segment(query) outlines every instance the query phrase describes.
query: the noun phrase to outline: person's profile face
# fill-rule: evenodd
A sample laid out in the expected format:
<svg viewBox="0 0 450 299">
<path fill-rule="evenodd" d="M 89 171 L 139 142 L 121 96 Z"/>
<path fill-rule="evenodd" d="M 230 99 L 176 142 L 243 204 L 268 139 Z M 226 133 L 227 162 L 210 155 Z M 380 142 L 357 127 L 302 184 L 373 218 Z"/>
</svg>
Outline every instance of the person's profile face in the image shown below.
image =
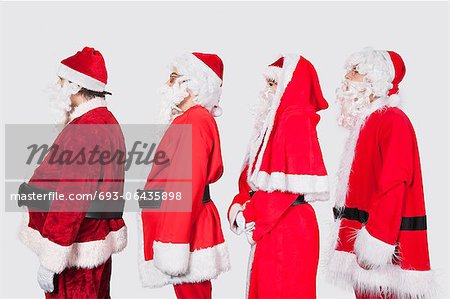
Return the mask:
<svg viewBox="0 0 450 299">
<path fill-rule="evenodd" d="M 364 74 L 360 74 L 357 69 L 357 65 L 354 65 L 351 70 L 345 75 L 345 78 L 348 80 L 354 81 L 361 82 L 363 81 L 365 76 Z"/>
<path fill-rule="evenodd" d="M 66 81 L 67 80 L 63 78 L 59 76 L 58 75 L 57 86 L 58 84 L 61 88 L 65 86 L 64 85 Z"/>
<path fill-rule="evenodd" d="M 274 93 L 275 93 L 277 86 L 277 82 L 275 80 L 271 79 L 266 79 L 266 87 L 272 91 Z"/>
<path fill-rule="evenodd" d="M 170 74 L 169 79 L 167 82 L 167 86 L 168 84 L 171 88 L 175 83 L 177 78 L 181 77 L 180 76 L 176 71 L 174 71 Z"/>
</svg>

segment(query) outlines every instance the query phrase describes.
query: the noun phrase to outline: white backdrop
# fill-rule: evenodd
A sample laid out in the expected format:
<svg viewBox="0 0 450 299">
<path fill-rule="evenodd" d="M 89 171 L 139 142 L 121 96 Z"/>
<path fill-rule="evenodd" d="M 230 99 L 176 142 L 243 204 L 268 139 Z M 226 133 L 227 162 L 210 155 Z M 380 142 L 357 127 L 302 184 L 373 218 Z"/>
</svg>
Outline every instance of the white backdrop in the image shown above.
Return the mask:
<svg viewBox="0 0 450 299">
<path fill-rule="evenodd" d="M 232 261 L 232 270 L 213 282 L 214 298 L 240 298 L 244 296 L 248 252 L 249 247 L 244 238 L 231 234 L 226 221 L 226 211 L 237 189 L 237 180 L 252 122 L 250 111 L 263 84 L 262 71 L 281 52 L 299 53 L 309 59 L 317 69 L 324 94 L 331 108 L 321 113 L 322 119 L 319 125 L 319 135 L 327 168 L 332 177 L 336 172 L 346 133 L 336 125 L 337 106 L 334 101 L 334 91 L 342 79 L 344 61 L 349 54 L 366 46 L 398 51 L 406 62 L 407 74 L 401 87 L 404 108 L 415 126 L 421 154 L 428 213 L 429 235 L 432 267 L 438 272 L 441 281 L 448 281 L 449 224 L 448 119 L 449 81 L 448 66 L 449 40 L 447 3 L 388 3 L 324 2 L 306 3 L 110 3 L 1 3 L 1 81 L 2 141 L 5 123 L 47 123 L 49 118 L 48 102 L 42 90 L 54 80 L 58 62 L 88 44 L 99 49 L 105 57 L 109 73 L 110 108 L 121 123 L 152 123 L 156 121 L 158 102 L 157 89 L 167 78 L 166 66 L 174 55 L 187 51 L 215 52 L 222 56 L 225 66 L 222 106 L 225 114 L 217 119 L 221 135 L 225 172 L 221 180 L 212 186 L 212 195 L 221 215 Z M 43 296 L 36 281 L 37 258 L 18 241 L 17 230 L 21 217 L 18 213 L 5 213 L 2 207 L 0 228 L 1 236 L 1 297 L 32 298 Z M 116 298 L 174 298 L 173 289 L 169 287 L 154 290 L 141 288 L 137 268 L 137 236 L 135 215 L 128 212 L 125 216 L 129 229 L 129 245 L 124 252 L 113 257 L 112 296 Z M 324 269 L 321 263 L 318 278 L 318 298 L 352 298 L 352 292 L 331 285 L 324 279 Z M 320 224 L 322 247 L 326 245 L 333 202 L 314 204 Z M 4 149 L 2 145 L 1 159 L 3 164 Z M 0 178 L 5 179 L 3 166 Z"/>
</svg>

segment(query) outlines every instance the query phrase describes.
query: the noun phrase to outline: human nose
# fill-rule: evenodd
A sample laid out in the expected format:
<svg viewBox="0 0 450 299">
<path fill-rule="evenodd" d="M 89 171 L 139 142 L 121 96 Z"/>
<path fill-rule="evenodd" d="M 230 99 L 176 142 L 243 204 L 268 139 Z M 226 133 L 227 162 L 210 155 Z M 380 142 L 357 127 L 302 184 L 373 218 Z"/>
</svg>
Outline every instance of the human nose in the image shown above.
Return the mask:
<svg viewBox="0 0 450 299">
<path fill-rule="evenodd" d="M 349 72 L 345 75 L 345 79 L 350 80 L 353 78 L 353 72 Z"/>
</svg>

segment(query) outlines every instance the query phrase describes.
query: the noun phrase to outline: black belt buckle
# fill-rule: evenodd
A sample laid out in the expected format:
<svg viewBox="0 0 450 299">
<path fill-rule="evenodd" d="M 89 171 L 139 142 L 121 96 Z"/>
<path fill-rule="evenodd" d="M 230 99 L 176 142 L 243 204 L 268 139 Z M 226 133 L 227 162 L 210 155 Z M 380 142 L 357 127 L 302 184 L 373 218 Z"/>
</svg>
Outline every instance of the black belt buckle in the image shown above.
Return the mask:
<svg viewBox="0 0 450 299">
<path fill-rule="evenodd" d="M 109 199 L 105 199 L 101 200 L 97 198 L 90 203 L 89 209 L 86 214 L 84 218 L 97 219 L 122 219 L 125 202 L 123 199 L 115 199 L 117 200 Z"/>
<path fill-rule="evenodd" d="M 164 191 L 165 190 L 159 189 L 147 190 L 139 189 L 137 190 L 138 198 L 138 203 L 140 208 L 151 209 L 160 209 L 162 201 L 162 197 L 161 196 Z"/>
</svg>

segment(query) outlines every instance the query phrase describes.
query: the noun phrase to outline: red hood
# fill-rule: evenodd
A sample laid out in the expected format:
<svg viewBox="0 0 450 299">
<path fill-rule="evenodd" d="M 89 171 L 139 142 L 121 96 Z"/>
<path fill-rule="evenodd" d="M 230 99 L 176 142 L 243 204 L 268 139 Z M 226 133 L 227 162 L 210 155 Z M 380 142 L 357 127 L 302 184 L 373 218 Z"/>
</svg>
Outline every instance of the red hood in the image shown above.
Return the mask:
<svg viewBox="0 0 450 299">
<path fill-rule="evenodd" d="M 327 108 L 328 104 L 322 94 L 317 74 L 312 64 L 306 58 L 285 54 L 283 62 L 281 74 L 271 110 L 259 138 L 249 146 L 248 158 L 246 164 L 253 165 L 253 171 L 249 171 L 249 183 L 254 189 L 264 190 L 269 192 L 277 190 L 301 194 L 314 194 L 316 200 L 319 193 L 322 200 L 328 196 L 328 183 L 327 174 L 317 136 L 316 126 L 321 117 L 316 112 Z"/>
</svg>

